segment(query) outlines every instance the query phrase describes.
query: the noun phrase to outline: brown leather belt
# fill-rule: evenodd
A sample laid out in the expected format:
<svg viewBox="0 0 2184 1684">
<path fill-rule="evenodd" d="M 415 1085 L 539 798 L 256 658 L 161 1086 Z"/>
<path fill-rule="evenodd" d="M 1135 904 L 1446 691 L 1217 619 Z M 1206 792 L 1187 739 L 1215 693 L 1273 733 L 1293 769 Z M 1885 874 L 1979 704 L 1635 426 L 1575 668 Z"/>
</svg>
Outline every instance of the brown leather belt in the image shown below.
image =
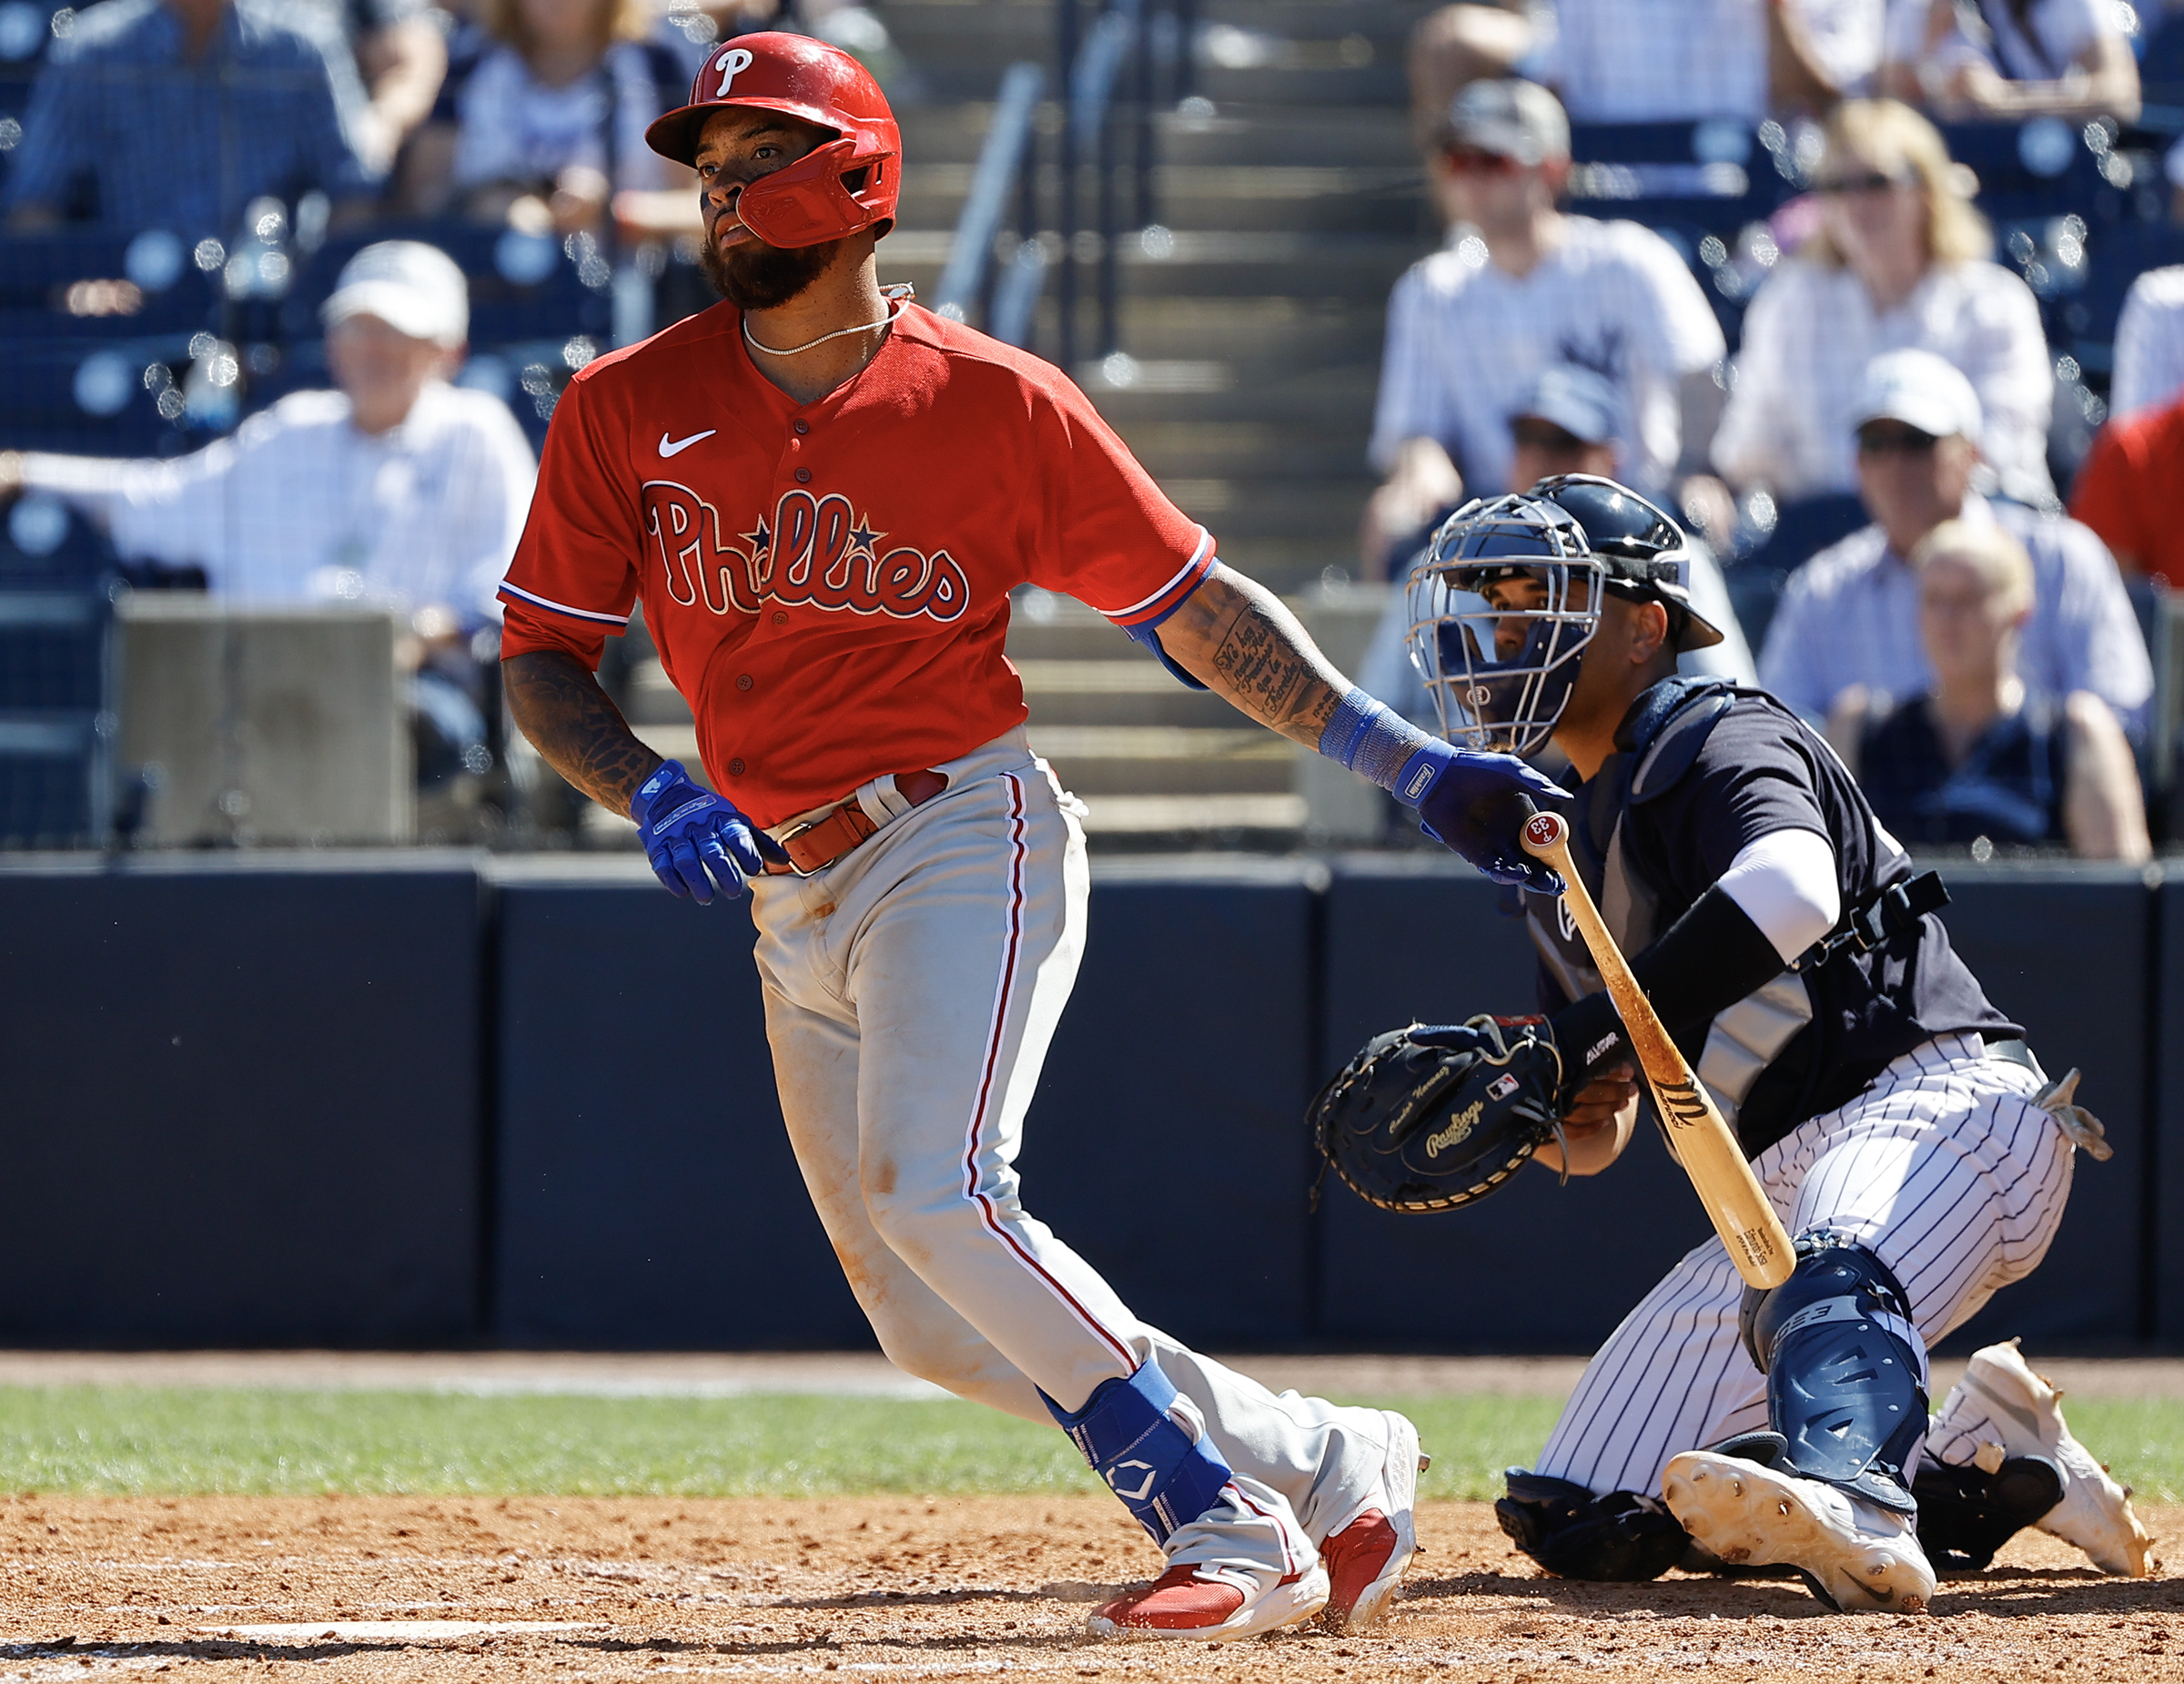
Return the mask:
<svg viewBox="0 0 2184 1684">
<path fill-rule="evenodd" d="M 791 858 L 787 867 L 768 862 L 767 870 L 770 875 L 812 875 L 833 865 L 882 828 L 869 818 L 854 795 L 826 811 L 776 837 Z M 936 770 L 918 770 L 895 775 L 893 780 L 899 794 L 915 808 L 948 788 L 948 776 Z"/>
</svg>

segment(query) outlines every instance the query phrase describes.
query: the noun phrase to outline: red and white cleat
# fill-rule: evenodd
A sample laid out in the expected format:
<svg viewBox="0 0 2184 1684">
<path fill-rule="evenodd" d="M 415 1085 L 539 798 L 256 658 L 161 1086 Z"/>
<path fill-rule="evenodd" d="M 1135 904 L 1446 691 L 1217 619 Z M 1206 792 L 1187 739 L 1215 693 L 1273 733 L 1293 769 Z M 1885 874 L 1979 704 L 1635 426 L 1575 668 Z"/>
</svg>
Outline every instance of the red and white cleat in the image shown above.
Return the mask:
<svg viewBox="0 0 2184 1684">
<path fill-rule="evenodd" d="M 1399 1413 L 1384 1412 L 1390 1431 L 1381 1473 L 1370 1506 L 1321 1544 L 1321 1557 L 1330 1576 L 1330 1595 L 1320 1620 L 1333 1635 L 1360 1635 L 1380 1625 L 1416 1548 L 1413 1503 L 1421 1458 L 1415 1426 Z"/>
<path fill-rule="evenodd" d="M 1179 1565 L 1171 1567 L 1152 1584 L 1134 1589 L 1102 1606 L 1088 1618 L 1087 1628 L 1094 1637 L 1152 1638 L 1220 1642 L 1236 1640 L 1283 1628 L 1309 1618 L 1327 1602 L 1329 1584 L 1327 1572 L 1316 1563 L 1303 1572 L 1274 1582 L 1263 1589 L 1250 1575 L 1217 1567 Z"/>
</svg>

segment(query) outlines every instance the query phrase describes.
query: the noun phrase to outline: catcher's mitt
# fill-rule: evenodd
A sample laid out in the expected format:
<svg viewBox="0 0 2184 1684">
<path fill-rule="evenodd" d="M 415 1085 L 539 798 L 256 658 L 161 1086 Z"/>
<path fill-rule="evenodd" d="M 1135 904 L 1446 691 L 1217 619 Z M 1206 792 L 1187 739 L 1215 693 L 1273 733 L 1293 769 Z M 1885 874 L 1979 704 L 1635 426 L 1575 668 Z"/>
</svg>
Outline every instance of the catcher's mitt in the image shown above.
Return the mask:
<svg viewBox="0 0 2184 1684">
<path fill-rule="evenodd" d="M 1428 1028 L 1417 1024 L 1374 1037 L 1316 1097 L 1307 1115 L 1317 1147 L 1342 1181 L 1369 1203 L 1394 1212 L 1426 1212 L 1457 1209 L 1495 1192 L 1545 1141 L 1558 1137 L 1562 1064 L 1545 1019 L 1479 1017 L 1459 1026 Z"/>
</svg>

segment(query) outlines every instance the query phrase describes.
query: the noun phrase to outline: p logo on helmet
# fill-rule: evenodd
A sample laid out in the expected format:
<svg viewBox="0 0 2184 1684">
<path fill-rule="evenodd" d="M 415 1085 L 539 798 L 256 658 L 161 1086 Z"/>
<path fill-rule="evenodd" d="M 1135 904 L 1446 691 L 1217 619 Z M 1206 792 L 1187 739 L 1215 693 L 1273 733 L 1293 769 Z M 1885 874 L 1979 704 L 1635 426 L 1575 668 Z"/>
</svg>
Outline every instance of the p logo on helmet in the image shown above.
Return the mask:
<svg viewBox="0 0 2184 1684">
<path fill-rule="evenodd" d="M 719 100 L 728 100 L 735 76 L 753 64 L 755 56 L 745 47 L 732 47 L 723 52 L 714 62 L 713 67 L 721 72 L 720 83 L 713 97 Z"/>
<path fill-rule="evenodd" d="M 785 249 L 810 247 L 875 228 L 884 235 L 893 223 L 899 190 L 900 134 L 885 96 L 868 71 L 850 53 L 814 38 L 779 32 L 743 35 L 701 63 L 685 105 L 659 117 L 645 131 L 651 149 L 686 166 L 693 166 L 701 132 L 713 112 L 729 108 L 777 112 L 826 130 L 830 137 L 798 160 L 748 183 L 735 202 L 738 219 L 766 244 Z"/>
</svg>

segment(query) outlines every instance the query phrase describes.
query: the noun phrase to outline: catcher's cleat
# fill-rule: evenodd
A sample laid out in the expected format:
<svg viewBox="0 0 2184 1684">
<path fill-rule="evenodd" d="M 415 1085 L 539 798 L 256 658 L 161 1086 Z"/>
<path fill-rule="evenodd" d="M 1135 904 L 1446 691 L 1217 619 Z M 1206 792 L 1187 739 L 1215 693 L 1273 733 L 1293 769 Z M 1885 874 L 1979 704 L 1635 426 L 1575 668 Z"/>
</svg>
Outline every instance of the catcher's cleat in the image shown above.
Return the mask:
<svg viewBox="0 0 2184 1684">
<path fill-rule="evenodd" d="M 1916 1537 L 1912 1517 L 1894 1514 L 1826 1484 L 1720 1453 L 1701 1451 L 1681 1454 L 1668 1462 L 1662 1490 L 1666 1505 L 1699 1545 L 1732 1567 L 1781 1564 L 1795 1567 L 1822 1603 L 1835 1611 L 1923 1612 L 1933 1596 L 1936 1578 Z"/>
<path fill-rule="evenodd" d="M 2002 1546 L 2019 1530 L 2035 1524 L 2059 1503 L 2064 1486 L 2061 1473 L 2053 1461 L 2038 1456 L 1989 1457 L 1997 1463 L 1991 1471 L 1974 1464 L 1956 1466 L 1930 1458 L 1922 1462 L 1911 1487 L 1918 1505 L 1917 1528 L 1922 1547 L 1940 1572 L 1974 1572 L 1987 1569 Z"/>
<path fill-rule="evenodd" d="M 1129 1591 L 1097 1608 L 1087 1620 L 1091 1636 L 1189 1639 L 1211 1642 L 1232 1641 L 1283 1628 L 1308 1619 L 1328 1601 L 1328 1573 L 1315 1561 L 1302 1573 L 1283 1577 L 1261 1588 L 1253 1575 L 1225 1567 L 1181 1564 L 1170 1567 L 1152 1584 Z"/>
<path fill-rule="evenodd" d="M 2147 1576 L 2152 1539 L 2131 1508 L 2128 1490 L 2118 1485 L 2070 1433 L 2059 1406 L 2060 1392 L 2028 1368 L 2013 1340 L 1982 1348 L 1971 1356 L 1963 1380 L 1951 1391 L 1928 1437 L 1936 1445 L 1967 1435 L 1981 1442 L 1981 1460 L 2006 1467 L 2007 1458 L 2037 1457 L 2053 1465 L 2061 1476 L 2061 1499 L 2036 1520 L 2040 1528 L 2082 1549 L 2104 1572 L 2128 1577 Z"/>
<path fill-rule="evenodd" d="M 1390 1430 L 1378 1484 L 1363 1512 L 1325 1539 L 1320 1551 L 1330 1579 L 1330 1591 L 1320 1622 L 1333 1635 L 1360 1635 L 1380 1625 L 1416 1548 L 1413 1506 L 1418 1476 L 1430 1459 L 1421 1455 L 1416 1428 L 1402 1414 L 1382 1411 Z"/>
</svg>

